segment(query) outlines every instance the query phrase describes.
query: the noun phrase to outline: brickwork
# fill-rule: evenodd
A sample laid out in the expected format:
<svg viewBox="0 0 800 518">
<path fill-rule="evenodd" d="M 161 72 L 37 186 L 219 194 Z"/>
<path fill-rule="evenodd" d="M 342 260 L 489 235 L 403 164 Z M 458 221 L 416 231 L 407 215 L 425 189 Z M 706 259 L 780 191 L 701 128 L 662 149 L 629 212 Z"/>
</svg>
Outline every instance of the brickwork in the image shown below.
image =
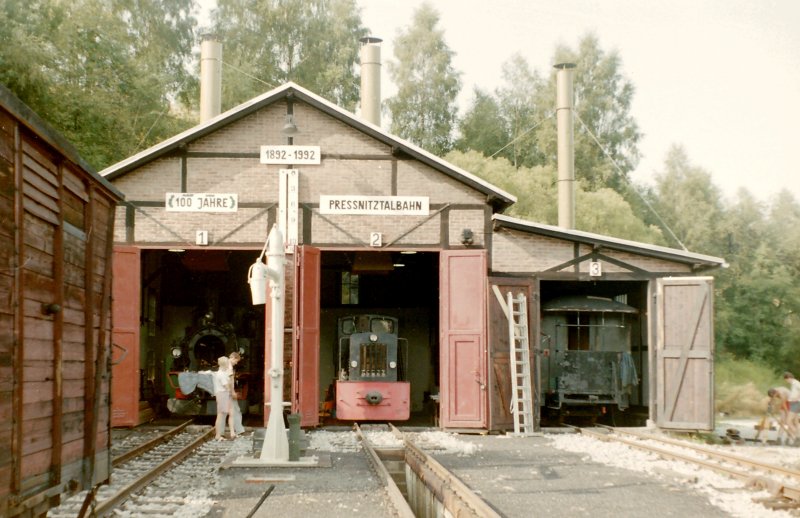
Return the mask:
<svg viewBox="0 0 800 518">
<path fill-rule="evenodd" d="M 292 139 L 295 145 L 319 145 L 323 158 L 321 165 L 299 165 L 299 237 L 302 245 L 305 224 L 309 225 L 310 243 L 327 246 L 368 247 L 371 232 L 381 232 L 384 244 L 395 246 L 438 246 L 444 241 L 450 247 L 462 247 L 462 230 L 471 229 L 474 247 L 484 247 L 488 241 L 485 234 L 487 212 L 485 194 L 416 160 L 394 157 L 390 146 L 303 102 L 295 102 L 292 109 L 299 131 Z M 135 242 L 140 243 L 194 245 L 197 230 L 208 230 L 210 246 L 246 246 L 262 242 L 267 231 L 269 206 L 278 204 L 279 171 L 289 165 L 260 165 L 258 154 L 262 145 L 286 143 L 286 137 L 281 134 L 287 107 L 285 101 L 279 101 L 189 144 L 188 149 L 186 187 L 188 192 L 237 193 L 240 205 L 237 213 L 207 213 L 169 212 L 157 207 L 138 207 L 135 213 Z M 491 270 L 500 273 L 526 273 L 544 271 L 574 259 L 574 242 L 502 228 L 492 233 Z M 383 196 L 428 196 L 432 216 L 406 216 L 319 214 L 319 196 L 332 194 Z M 181 158 L 165 156 L 113 181 L 129 201 L 164 202 L 164 193 L 181 191 Z M 603 251 L 603 253 L 647 271 L 685 274 L 689 269 L 686 265 L 627 253 Z M 125 207 L 117 209 L 116 240 L 125 241 Z M 248 153 L 253 157 L 221 157 L 211 158 L 191 156 L 195 152 Z M 605 261 L 603 271 L 609 273 L 628 272 L 624 268 Z M 578 266 L 581 272 L 588 272 L 588 261 Z M 582 244 L 579 254 L 590 253 L 590 248 Z M 260 204 L 258 208 L 243 208 L 241 204 Z M 439 214 L 433 213 L 446 204 L 451 205 Z M 447 222 L 444 236 L 441 229 L 445 217 Z"/>
<path fill-rule="evenodd" d="M 472 246 L 479 247 L 483 247 L 486 241 L 484 233 L 484 225 L 485 213 L 481 210 L 455 210 L 450 212 L 449 219 L 449 246 L 462 246 L 462 230 L 467 229 L 472 230 L 473 238 Z"/>
<path fill-rule="evenodd" d="M 571 260 L 576 256 L 573 241 L 531 234 L 504 228 L 494 232 L 493 239 L 492 270 L 498 273 L 528 273 L 545 271 Z M 603 254 L 646 271 L 664 273 L 690 273 L 690 269 L 687 265 L 649 257 L 622 252 L 603 250 Z M 600 259 L 604 273 L 630 272 L 631 270 Z M 581 256 L 591 253 L 592 249 L 587 245 L 580 245 L 577 255 Z M 579 273 L 589 273 L 589 261 L 584 261 L 579 266 Z M 571 265 L 568 271 L 574 272 Z"/>
<path fill-rule="evenodd" d="M 355 215 L 323 215 L 314 210 L 312 220 L 312 241 L 316 243 L 359 246 L 369 246 L 370 232 L 381 232 L 384 245 L 394 242 L 392 246 L 411 245 L 438 245 L 440 241 L 441 214 L 431 218 L 416 216 L 372 216 L 368 217 Z"/>
<path fill-rule="evenodd" d="M 179 192 L 181 187 L 181 162 L 179 158 L 162 158 L 143 166 L 135 172 L 120 177 L 112 181 L 115 187 L 125 194 L 126 201 L 157 201 L 164 202 L 164 192 Z"/>
<path fill-rule="evenodd" d="M 398 162 L 398 195 L 423 195 L 430 196 L 432 203 L 473 204 L 485 204 L 486 200 L 485 195 L 441 173 L 435 171 L 420 162 L 406 160 Z"/>
<path fill-rule="evenodd" d="M 396 246 L 437 246 L 443 241 L 441 226 L 444 213 L 429 216 L 391 216 L 321 215 L 318 208 L 320 195 L 341 194 L 378 196 L 407 195 L 428 196 L 432 214 L 444 203 L 484 206 L 485 195 L 414 160 L 392 157 L 390 147 L 310 106 L 298 102 L 293 105 L 295 121 L 301 132 L 292 138 L 295 145 L 320 145 L 323 158 L 321 165 L 299 165 L 300 242 L 303 238 L 303 208 L 311 209 L 311 243 L 360 247 L 368 246 L 371 232 L 382 232 L 384 243 L 394 242 Z M 240 206 L 237 213 L 212 213 L 170 212 L 158 207 L 138 207 L 135 213 L 135 243 L 194 245 L 197 230 L 208 230 L 210 246 L 224 243 L 232 246 L 262 242 L 267 219 L 266 208 L 243 208 L 240 204 L 257 203 L 265 207 L 278 202 L 279 170 L 290 166 L 261 164 L 257 155 L 261 145 L 286 143 L 286 138 L 280 132 L 284 122 L 285 102 L 267 107 L 188 145 L 186 188 L 189 193 L 237 193 Z M 181 157 L 164 157 L 118 178 L 114 183 L 125 193 L 129 202 L 164 202 L 166 192 L 181 192 Z M 450 244 L 459 247 L 462 228 L 471 228 L 475 235 L 474 246 L 483 246 L 484 210 L 448 208 Z M 122 207 L 117 214 L 116 240 L 125 241 L 125 211 Z M 196 152 L 249 153 L 254 157 L 193 157 Z"/>
</svg>

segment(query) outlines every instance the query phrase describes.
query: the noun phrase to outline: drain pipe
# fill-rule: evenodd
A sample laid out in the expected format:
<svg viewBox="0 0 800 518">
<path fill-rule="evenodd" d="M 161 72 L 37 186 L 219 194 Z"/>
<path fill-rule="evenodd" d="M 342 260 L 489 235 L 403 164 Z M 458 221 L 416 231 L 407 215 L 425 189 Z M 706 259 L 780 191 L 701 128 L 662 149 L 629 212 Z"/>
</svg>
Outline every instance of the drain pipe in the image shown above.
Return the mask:
<svg viewBox="0 0 800 518">
<path fill-rule="evenodd" d="M 575 188 L 574 149 L 573 76 L 576 65 L 572 63 L 561 63 L 554 66 L 557 70 L 557 86 L 556 105 L 558 142 L 557 146 L 558 180 L 558 226 L 567 229 L 575 229 Z"/>
</svg>

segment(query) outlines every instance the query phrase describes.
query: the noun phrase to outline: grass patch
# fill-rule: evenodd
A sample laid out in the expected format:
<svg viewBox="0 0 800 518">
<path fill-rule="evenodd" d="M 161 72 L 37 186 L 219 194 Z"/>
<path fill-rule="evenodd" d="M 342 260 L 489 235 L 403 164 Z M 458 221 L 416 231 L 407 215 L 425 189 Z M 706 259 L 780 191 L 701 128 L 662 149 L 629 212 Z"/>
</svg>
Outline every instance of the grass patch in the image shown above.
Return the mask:
<svg viewBox="0 0 800 518">
<path fill-rule="evenodd" d="M 769 388 L 777 386 L 785 386 L 780 374 L 769 367 L 749 360 L 740 360 L 722 356 L 715 361 L 715 402 L 716 412 L 732 417 L 759 417 L 764 415 L 766 411 L 768 398 L 766 394 Z"/>
</svg>

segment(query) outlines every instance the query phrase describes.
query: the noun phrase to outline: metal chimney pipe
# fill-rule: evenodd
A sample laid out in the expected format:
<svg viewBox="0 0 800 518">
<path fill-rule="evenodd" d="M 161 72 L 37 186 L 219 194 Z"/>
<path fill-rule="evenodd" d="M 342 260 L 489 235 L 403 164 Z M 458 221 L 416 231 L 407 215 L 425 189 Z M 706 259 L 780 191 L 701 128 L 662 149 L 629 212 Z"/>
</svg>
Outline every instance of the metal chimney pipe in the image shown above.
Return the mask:
<svg viewBox="0 0 800 518">
<path fill-rule="evenodd" d="M 380 110 L 381 98 L 381 65 L 380 44 L 383 40 L 372 36 L 359 39 L 362 44 L 360 53 L 361 65 L 361 117 L 367 121 L 377 126 L 381 125 L 381 114 Z"/>
<path fill-rule="evenodd" d="M 206 34 L 202 36 L 201 45 L 200 74 L 200 123 L 204 122 L 215 117 L 221 113 L 221 90 L 222 68 L 222 46 L 216 34 Z"/>
<path fill-rule="evenodd" d="M 557 90 L 556 103 L 558 147 L 557 155 L 558 171 L 558 226 L 568 229 L 575 229 L 575 188 L 574 149 L 573 76 L 576 65 L 572 63 L 561 63 L 554 66 L 557 70 Z"/>
</svg>

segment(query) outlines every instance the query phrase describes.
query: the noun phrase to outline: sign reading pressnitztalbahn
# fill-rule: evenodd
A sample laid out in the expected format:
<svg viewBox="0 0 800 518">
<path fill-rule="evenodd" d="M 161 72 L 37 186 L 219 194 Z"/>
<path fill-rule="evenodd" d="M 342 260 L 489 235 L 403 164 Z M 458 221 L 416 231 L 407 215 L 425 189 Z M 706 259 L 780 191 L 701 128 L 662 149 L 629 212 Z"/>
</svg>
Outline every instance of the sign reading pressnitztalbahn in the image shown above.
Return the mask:
<svg viewBox="0 0 800 518">
<path fill-rule="evenodd" d="M 321 164 L 321 155 L 319 146 L 272 145 L 261 146 L 260 163 L 265 164 L 299 165 L 306 164 Z"/>
<path fill-rule="evenodd" d="M 424 216 L 429 214 L 429 198 L 421 196 L 372 196 L 350 195 L 320 195 L 319 209 L 321 214 L 385 215 L 420 215 Z"/>
<path fill-rule="evenodd" d="M 165 196 L 165 207 L 166 211 L 179 212 L 237 212 L 238 208 L 238 194 L 234 193 L 171 193 L 167 192 Z"/>
</svg>

